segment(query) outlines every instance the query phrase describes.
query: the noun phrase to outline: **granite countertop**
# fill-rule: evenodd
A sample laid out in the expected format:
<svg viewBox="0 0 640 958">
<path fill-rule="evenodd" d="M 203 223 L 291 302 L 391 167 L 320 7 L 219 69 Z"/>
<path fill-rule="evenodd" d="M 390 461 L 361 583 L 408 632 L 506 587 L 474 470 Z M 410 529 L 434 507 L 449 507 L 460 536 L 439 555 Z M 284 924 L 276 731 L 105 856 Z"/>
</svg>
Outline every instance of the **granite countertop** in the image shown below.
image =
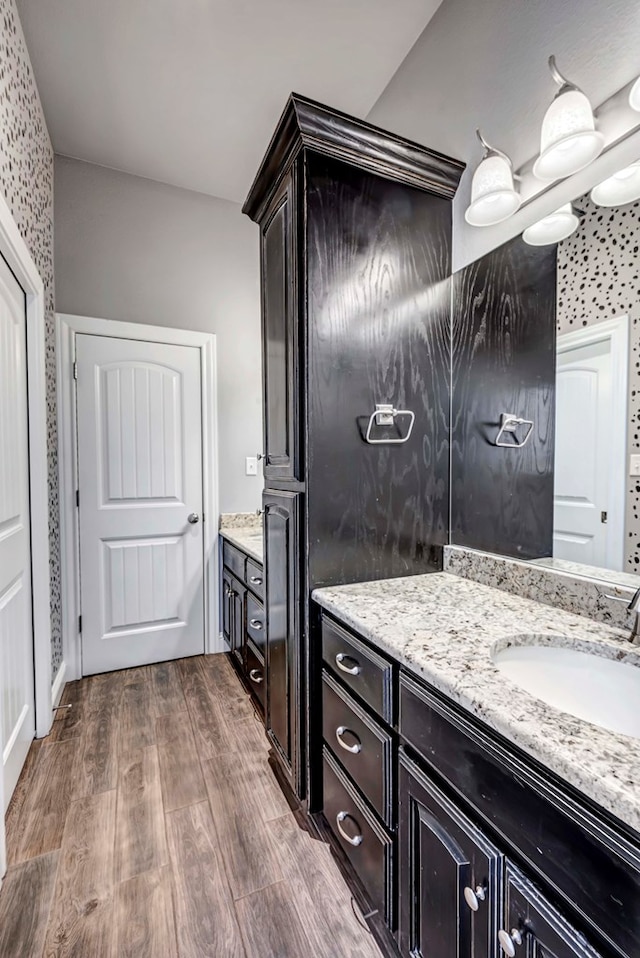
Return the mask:
<svg viewBox="0 0 640 958">
<path fill-rule="evenodd" d="M 254 526 L 221 528 L 218 534 L 244 552 L 257 562 L 262 564 L 264 560 L 263 532 L 260 527 Z"/>
<path fill-rule="evenodd" d="M 479 718 L 640 834 L 640 740 L 606 730 L 553 708 L 519 688 L 498 671 L 491 659 L 491 651 L 509 645 L 531 643 L 523 637 L 535 634 L 537 642 L 564 635 L 567 644 L 589 651 L 595 641 L 608 657 L 640 663 L 640 651 L 626 641 L 627 633 L 594 621 L 446 573 L 440 573 L 314 590 L 315 601 L 410 670 Z"/>
</svg>

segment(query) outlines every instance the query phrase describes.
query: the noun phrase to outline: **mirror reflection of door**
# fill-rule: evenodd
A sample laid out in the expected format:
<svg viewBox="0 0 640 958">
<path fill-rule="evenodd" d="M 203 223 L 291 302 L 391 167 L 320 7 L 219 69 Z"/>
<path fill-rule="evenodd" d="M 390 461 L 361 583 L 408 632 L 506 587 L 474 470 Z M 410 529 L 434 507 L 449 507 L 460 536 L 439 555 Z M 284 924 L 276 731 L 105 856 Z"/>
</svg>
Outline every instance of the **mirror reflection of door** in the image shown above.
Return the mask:
<svg viewBox="0 0 640 958">
<path fill-rule="evenodd" d="M 557 337 L 555 485 L 554 500 L 554 557 L 599 567 L 619 570 L 623 568 L 624 536 L 626 435 L 626 394 L 620 386 L 626 379 L 628 340 L 627 316 Z"/>
</svg>

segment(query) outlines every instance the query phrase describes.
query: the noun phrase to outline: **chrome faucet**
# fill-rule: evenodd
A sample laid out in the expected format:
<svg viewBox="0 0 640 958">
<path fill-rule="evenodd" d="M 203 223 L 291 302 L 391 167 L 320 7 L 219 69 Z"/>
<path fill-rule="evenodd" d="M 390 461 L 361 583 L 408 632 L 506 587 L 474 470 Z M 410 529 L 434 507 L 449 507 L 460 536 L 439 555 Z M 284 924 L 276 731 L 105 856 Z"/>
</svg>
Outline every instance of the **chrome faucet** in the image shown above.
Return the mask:
<svg viewBox="0 0 640 958">
<path fill-rule="evenodd" d="M 640 644 L 640 588 L 638 588 L 628 605 L 628 610 L 634 614 L 634 619 L 631 634 L 628 640 L 634 644 Z"/>
<path fill-rule="evenodd" d="M 633 644 L 640 645 L 640 589 L 639 587 L 627 605 L 627 610 L 634 614 L 634 618 L 629 641 Z M 620 602 L 628 603 L 625 597 L 604 593 L 603 596 L 604 598 Z"/>
</svg>

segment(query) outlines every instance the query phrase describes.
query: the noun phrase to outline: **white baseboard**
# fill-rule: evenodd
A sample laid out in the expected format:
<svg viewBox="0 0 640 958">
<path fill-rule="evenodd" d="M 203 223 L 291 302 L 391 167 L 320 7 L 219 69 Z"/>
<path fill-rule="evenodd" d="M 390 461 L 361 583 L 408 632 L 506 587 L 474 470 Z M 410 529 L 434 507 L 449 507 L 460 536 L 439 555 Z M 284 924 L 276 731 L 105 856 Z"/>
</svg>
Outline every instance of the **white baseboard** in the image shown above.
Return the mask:
<svg viewBox="0 0 640 958">
<path fill-rule="evenodd" d="M 57 673 L 52 686 L 52 704 L 54 708 L 59 704 L 66 682 L 66 663 L 63 661 L 60 666 Z"/>
</svg>

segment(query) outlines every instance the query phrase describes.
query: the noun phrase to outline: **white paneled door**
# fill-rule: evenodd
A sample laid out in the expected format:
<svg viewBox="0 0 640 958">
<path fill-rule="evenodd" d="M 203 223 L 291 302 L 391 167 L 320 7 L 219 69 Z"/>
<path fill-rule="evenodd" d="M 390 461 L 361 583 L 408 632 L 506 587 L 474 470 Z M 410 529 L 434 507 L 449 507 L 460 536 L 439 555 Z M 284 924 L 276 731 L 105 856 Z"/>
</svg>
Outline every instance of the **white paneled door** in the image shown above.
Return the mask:
<svg viewBox="0 0 640 958">
<path fill-rule="evenodd" d="M 553 557 L 605 568 L 619 568 L 620 564 L 611 562 L 611 536 L 616 533 L 608 519 L 612 509 L 615 479 L 622 474 L 623 462 L 614 463 L 612 456 L 614 429 L 624 429 L 624 418 L 617 415 L 613 404 L 611 339 L 607 337 L 586 344 L 581 341 L 583 331 L 579 330 L 578 342 L 573 344 L 570 333 L 564 337 L 557 354 L 554 519 Z M 617 551 L 621 557 L 622 545 L 620 541 Z"/>
<path fill-rule="evenodd" d="M 0 682 L 3 759 L 3 791 L 5 810 L 13 792 L 35 732 L 34 703 L 34 656 L 33 652 L 29 485 L 25 295 L 4 260 L 0 256 Z"/>
<path fill-rule="evenodd" d="M 200 353 L 198 348 L 81 334 L 76 337 L 82 671 L 86 675 L 202 653 L 204 649 L 203 585 L 201 380 Z"/>
</svg>

